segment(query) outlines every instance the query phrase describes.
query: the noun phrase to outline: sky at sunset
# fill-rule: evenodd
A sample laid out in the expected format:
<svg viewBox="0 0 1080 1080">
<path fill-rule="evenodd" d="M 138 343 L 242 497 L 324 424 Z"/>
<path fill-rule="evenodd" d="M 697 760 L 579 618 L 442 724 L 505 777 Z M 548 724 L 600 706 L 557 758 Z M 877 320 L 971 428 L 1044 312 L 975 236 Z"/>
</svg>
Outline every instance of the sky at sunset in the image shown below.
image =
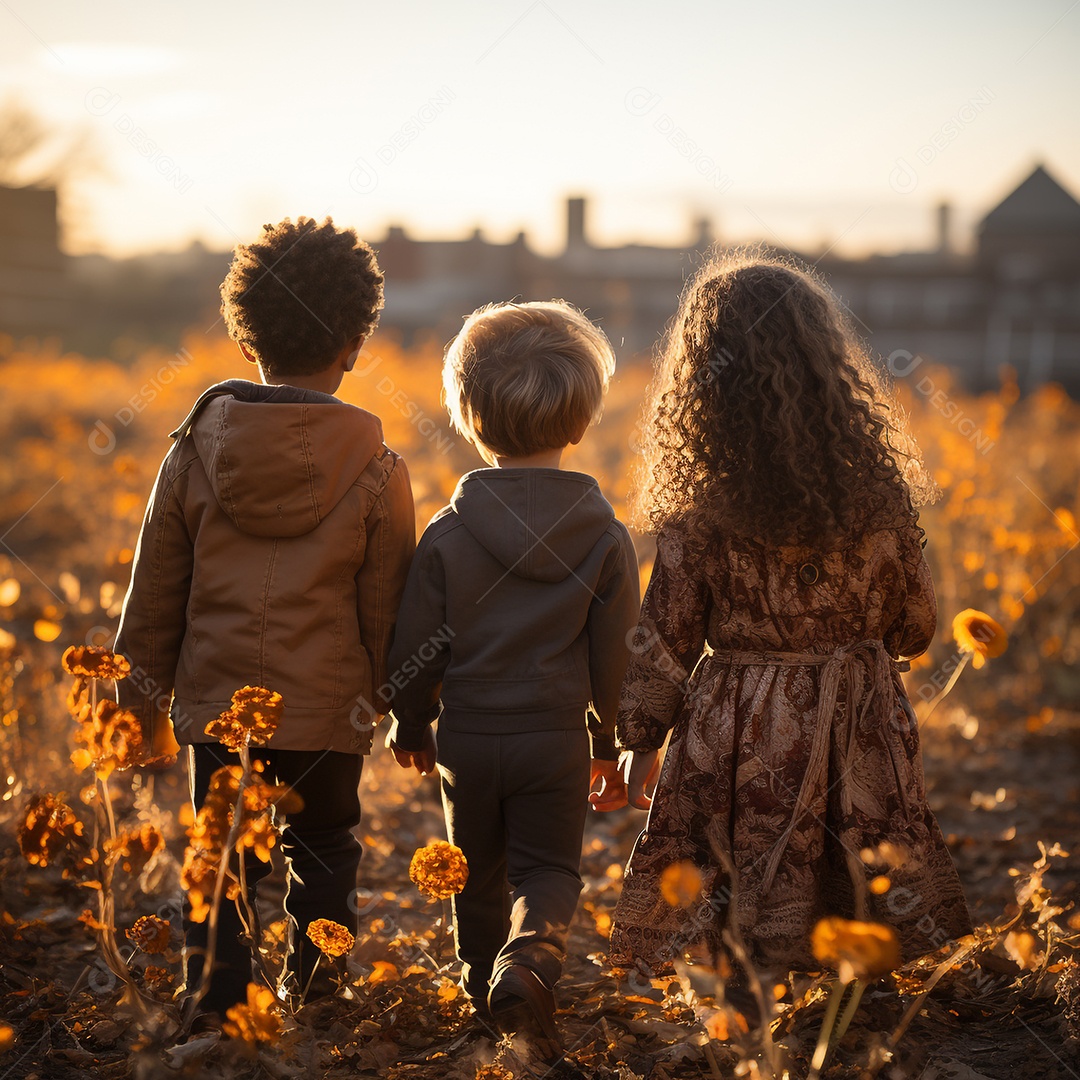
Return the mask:
<svg viewBox="0 0 1080 1080">
<path fill-rule="evenodd" d="M 1080 187 L 1080 0 L 765 3 L 530 0 L 439 3 L 109 2 L 2 0 L 0 4 L 0 103 L 16 99 L 34 110 L 65 140 L 81 140 L 85 154 L 64 191 L 66 248 L 123 253 L 184 246 L 195 238 L 220 249 L 285 216 L 328 214 L 376 240 L 392 222 L 421 237 L 459 237 L 480 226 L 492 239 L 509 239 L 523 229 L 542 251 L 560 247 L 566 195 L 590 195 L 589 233 L 599 243 L 683 241 L 697 216 L 708 216 L 722 240 L 780 240 L 809 251 L 833 244 L 846 253 L 921 248 L 932 243 L 932 207 L 943 198 L 956 205 L 958 238 L 1040 160 L 1075 194 Z"/>
</svg>

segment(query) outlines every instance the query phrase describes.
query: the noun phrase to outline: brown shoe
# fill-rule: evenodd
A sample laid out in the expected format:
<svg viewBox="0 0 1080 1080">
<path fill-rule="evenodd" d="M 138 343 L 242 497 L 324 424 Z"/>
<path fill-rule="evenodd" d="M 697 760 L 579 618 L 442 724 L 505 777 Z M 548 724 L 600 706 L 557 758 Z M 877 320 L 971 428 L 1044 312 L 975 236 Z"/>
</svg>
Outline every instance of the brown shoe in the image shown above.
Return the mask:
<svg viewBox="0 0 1080 1080">
<path fill-rule="evenodd" d="M 532 969 L 519 963 L 510 966 L 499 978 L 489 994 L 488 1005 L 497 1026 L 505 1033 L 520 1033 L 539 1037 L 553 1045 L 552 1050 L 560 1046 L 559 1036 L 554 1017 L 556 1004 L 554 993 Z"/>
</svg>

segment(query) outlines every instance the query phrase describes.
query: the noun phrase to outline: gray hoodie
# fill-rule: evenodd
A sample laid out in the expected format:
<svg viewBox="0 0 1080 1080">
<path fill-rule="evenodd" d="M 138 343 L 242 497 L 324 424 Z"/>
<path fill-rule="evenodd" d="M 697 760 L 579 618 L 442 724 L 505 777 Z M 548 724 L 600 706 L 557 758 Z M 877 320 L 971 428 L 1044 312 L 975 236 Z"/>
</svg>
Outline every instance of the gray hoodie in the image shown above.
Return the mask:
<svg viewBox="0 0 1080 1080">
<path fill-rule="evenodd" d="M 405 587 L 390 657 L 390 687 L 383 693 L 393 701 L 396 743 L 403 749 L 419 750 L 426 726 L 443 711 L 439 724 L 462 732 L 501 733 L 581 728 L 591 704 L 589 723 L 594 757 L 615 759 L 613 735 L 621 682 L 629 657 L 628 636 L 636 624 L 639 608 L 638 568 L 632 540 L 590 475 L 556 469 L 481 469 L 462 477 L 450 503 L 433 518 L 421 540 Z"/>
</svg>

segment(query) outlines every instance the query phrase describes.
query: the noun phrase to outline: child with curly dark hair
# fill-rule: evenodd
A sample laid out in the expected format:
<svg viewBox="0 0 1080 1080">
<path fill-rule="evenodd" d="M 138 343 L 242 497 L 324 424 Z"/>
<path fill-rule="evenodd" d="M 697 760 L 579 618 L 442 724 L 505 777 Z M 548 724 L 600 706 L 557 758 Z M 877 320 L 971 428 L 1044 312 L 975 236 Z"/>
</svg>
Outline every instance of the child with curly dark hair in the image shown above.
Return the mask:
<svg viewBox="0 0 1080 1080">
<path fill-rule="evenodd" d="M 258 367 L 261 383 L 230 379 L 206 390 L 175 432 L 147 507 L 115 648 L 131 660 L 134 677 L 118 684 L 119 702 L 140 717 L 148 745 L 171 720 L 178 742 L 187 745 L 192 800 L 201 806 L 215 770 L 238 759 L 205 730 L 228 707 L 234 691 L 253 683 L 283 695 L 284 713 L 269 745 L 251 750 L 269 780 L 291 785 L 305 803 L 288 820 L 283 842 L 297 875 L 286 905 L 298 923 L 297 946 L 301 951 L 309 922 L 327 918 L 355 928 L 354 892 L 361 850 L 350 831 L 361 821 L 357 790 L 374 720 L 390 708 L 379 692 L 387 683 L 387 660 L 396 613 L 415 545 L 414 503 L 404 461 L 384 444 L 380 419 L 333 396 L 377 321 L 383 298 L 383 279 L 373 251 L 351 231 L 303 217 L 264 228 L 259 241 L 238 247 L 221 291 L 225 324 L 245 357 Z M 235 906 L 226 900 L 218 920 L 217 965 L 203 1007 L 221 1013 L 245 997 L 252 964 Z M 199 987 L 207 941 L 207 925 L 185 917 L 188 991 Z M 267 866 L 251 857 L 245 869 L 252 895 Z M 319 952 L 310 947 L 299 956 L 303 987 Z"/>
<path fill-rule="evenodd" d="M 916 720 L 900 677 L 906 660 L 926 650 L 936 627 L 936 603 L 914 504 L 933 492 L 899 410 L 842 316 L 838 300 L 809 274 L 779 260 L 742 254 L 705 266 L 686 289 L 661 359 L 649 402 L 638 510 L 641 525 L 657 531 L 657 554 L 621 696 L 616 738 L 633 755 L 628 786 L 631 803 L 648 809 L 661 744 L 671 735 L 646 826 L 631 856 L 611 935 L 612 963 L 662 974 L 685 952 L 716 958 L 737 929 L 756 965 L 778 972 L 815 965 L 810 949 L 810 931 L 823 915 L 872 918 L 893 926 L 908 958 L 971 930 L 961 884 L 925 795 Z M 672 904 L 680 875 L 702 890 L 692 905 Z"/>
</svg>

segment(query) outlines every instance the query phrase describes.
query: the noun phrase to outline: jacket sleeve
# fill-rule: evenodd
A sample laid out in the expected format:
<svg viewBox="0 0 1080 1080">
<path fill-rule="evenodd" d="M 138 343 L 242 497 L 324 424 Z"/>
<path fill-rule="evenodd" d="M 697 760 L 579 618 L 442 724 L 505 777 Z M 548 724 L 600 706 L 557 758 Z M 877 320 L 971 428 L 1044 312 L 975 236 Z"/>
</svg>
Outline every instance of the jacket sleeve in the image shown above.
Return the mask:
<svg viewBox="0 0 1080 1080">
<path fill-rule="evenodd" d="M 390 646 L 405 584 L 416 546 L 414 501 L 408 471 L 403 459 L 394 454 L 389 476 L 374 502 L 365 524 L 367 534 L 364 561 L 355 577 L 361 642 L 369 658 L 372 677 L 372 704 L 377 714 L 384 715 L 391 710 L 386 689 L 391 668 L 389 662 Z"/>
<path fill-rule="evenodd" d="M 425 730 L 438 716 L 442 680 L 450 659 L 450 640 L 453 636 L 447 624 L 445 570 L 437 546 L 433 541 L 433 529 L 430 525 L 421 541 L 408 576 L 390 656 L 389 682 L 394 720 L 390 738 L 403 750 L 417 751 L 422 748 Z"/>
<path fill-rule="evenodd" d="M 905 660 L 921 655 L 931 644 L 936 629 L 937 617 L 937 602 L 930 568 L 922 550 L 923 531 L 916 525 L 901 534 L 902 549 L 900 556 L 905 581 L 906 597 L 902 615 L 889 628 L 884 639 L 890 653 Z"/>
<path fill-rule="evenodd" d="M 642 608 L 640 620 L 631 640 L 629 662 L 622 688 L 616 730 L 618 746 L 637 751 L 659 749 L 674 721 L 676 710 L 687 692 L 690 675 L 697 664 L 705 647 L 709 599 L 708 586 L 698 572 L 700 564 L 685 548 L 681 532 L 669 527 L 658 534 L 656 558 Z"/>
<path fill-rule="evenodd" d="M 187 482 L 187 469 L 176 469 L 181 443 L 177 444 L 164 460 L 148 502 L 133 560 L 131 577 L 116 638 L 115 651 L 129 658 L 132 675 L 117 683 L 117 703 L 135 714 L 140 722 L 146 747 L 153 746 L 156 725 L 167 722 L 181 646 L 185 635 L 195 547 L 183 513 L 182 494 Z"/>
<path fill-rule="evenodd" d="M 637 558 L 629 532 L 618 522 L 619 546 L 613 551 L 609 566 L 590 607 L 587 625 L 592 703 L 589 720 L 592 758 L 614 760 L 618 758 L 614 737 L 620 690 L 630 655 L 629 643 L 639 615 L 640 591 Z"/>
</svg>

